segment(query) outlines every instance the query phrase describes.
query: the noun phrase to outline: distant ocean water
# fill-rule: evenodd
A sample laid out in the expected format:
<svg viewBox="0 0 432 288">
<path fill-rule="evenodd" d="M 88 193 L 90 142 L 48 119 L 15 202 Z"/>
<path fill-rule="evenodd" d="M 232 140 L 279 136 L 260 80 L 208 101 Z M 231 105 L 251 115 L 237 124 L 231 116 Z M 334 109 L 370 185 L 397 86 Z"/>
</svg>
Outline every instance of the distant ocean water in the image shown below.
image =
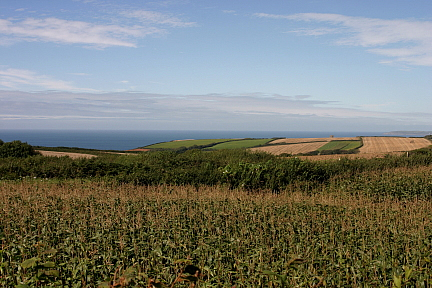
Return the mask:
<svg viewBox="0 0 432 288">
<path fill-rule="evenodd" d="M 295 138 L 304 138 L 327 137 L 331 135 L 338 137 L 373 136 L 382 136 L 384 133 L 376 132 L 333 132 L 289 131 L 192 131 L 177 130 L 173 131 L 167 130 L 134 131 L 132 130 L 113 130 L 109 131 L 105 130 L 6 130 L 0 130 L 0 139 L 5 142 L 9 142 L 15 140 L 19 140 L 34 146 L 59 147 L 74 147 L 105 150 L 126 150 L 161 142 L 185 139 L 209 139 L 232 138 L 270 138 L 274 137 Z"/>
</svg>

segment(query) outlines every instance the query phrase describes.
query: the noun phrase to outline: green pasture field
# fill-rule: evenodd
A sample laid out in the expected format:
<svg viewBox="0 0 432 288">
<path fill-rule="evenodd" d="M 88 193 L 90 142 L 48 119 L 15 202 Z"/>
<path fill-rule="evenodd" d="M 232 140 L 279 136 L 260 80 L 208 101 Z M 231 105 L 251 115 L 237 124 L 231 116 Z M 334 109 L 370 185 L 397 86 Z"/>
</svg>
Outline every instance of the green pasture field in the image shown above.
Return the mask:
<svg viewBox="0 0 432 288">
<path fill-rule="evenodd" d="M 156 149 L 176 149 L 184 147 L 189 148 L 189 147 L 198 146 L 205 146 L 230 141 L 234 141 L 237 139 L 200 139 L 196 140 L 184 140 L 165 142 L 149 145 L 141 148 Z"/>
<path fill-rule="evenodd" d="M 270 138 L 266 139 L 250 139 L 236 140 L 222 143 L 215 145 L 209 148 L 216 150 L 225 149 L 250 148 L 258 146 L 263 145 L 264 145 L 273 140 L 275 140 L 273 138 Z"/>
<path fill-rule="evenodd" d="M 360 147 L 361 147 L 362 144 L 360 140 L 333 140 L 335 141 L 331 141 L 319 148 L 318 151 L 329 150 L 347 150 L 356 149 Z"/>
</svg>

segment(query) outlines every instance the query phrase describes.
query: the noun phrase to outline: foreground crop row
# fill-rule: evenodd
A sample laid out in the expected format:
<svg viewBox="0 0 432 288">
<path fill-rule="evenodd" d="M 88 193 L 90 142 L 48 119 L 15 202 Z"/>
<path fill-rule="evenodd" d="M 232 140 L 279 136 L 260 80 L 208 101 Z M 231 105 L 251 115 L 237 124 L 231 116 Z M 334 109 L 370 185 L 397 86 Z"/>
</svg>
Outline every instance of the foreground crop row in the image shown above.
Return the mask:
<svg viewBox="0 0 432 288">
<path fill-rule="evenodd" d="M 173 283 L 180 288 L 191 281 L 202 287 L 391 287 L 430 287 L 432 283 L 432 205 L 430 201 L 415 199 L 400 201 L 392 197 L 379 199 L 367 196 L 352 180 L 335 179 L 330 185 L 312 188 L 293 186 L 277 195 L 248 193 L 216 186 L 210 187 L 169 186 L 138 186 L 77 180 L 57 181 L 17 181 L 0 183 L 0 239 L 2 247 L 0 251 L 0 287 L 91 287 L 116 285 L 146 287 L 150 282 L 159 287 Z M 413 174 L 429 177 L 430 173 L 423 169 L 410 170 L 396 169 L 389 177 Z M 363 182 L 374 181 L 372 174 L 365 174 Z"/>
</svg>

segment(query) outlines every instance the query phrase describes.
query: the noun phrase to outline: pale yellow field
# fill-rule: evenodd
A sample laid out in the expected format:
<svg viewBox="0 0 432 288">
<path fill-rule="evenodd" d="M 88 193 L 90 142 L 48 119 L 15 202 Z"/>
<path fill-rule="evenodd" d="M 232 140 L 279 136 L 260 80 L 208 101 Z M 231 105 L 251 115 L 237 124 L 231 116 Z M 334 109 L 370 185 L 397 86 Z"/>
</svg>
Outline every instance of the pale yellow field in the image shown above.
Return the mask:
<svg viewBox="0 0 432 288">
<path fill-rule="evenodd" d="M 409 151 L 426 147 L 432 144 L 430 141 L 424 138 L 416 138 L 394 137 L 363 137 L 363 145 L 360 149 L 360 154 L 379 153 L 384 153 L 405 151 Z"/>
<path fill-rule="evenodd" d="M 73 159 L 85 158 L 89 158 L 98 157 L 95 155 L 86 154 L 78 153 L 60 152 L 50 151 L 43 151 L 39 150 L 38 152 L 39 152 L 44 156 L 56 157 L 60 157 L 67 156 Z"/>
<path fill-rule="evenodd" d="M 282 145 L 267 146 L 263 147 L 251 148 L 251 151 L 261 151 L 266 152 L 277 155 L 284 153 L 292 154 L 292 155 L 311 152 L 316 150 L 327 143 L 327 141 L 324 141 L 320 142 L 300 143 L 296 144 Z"/>
<path fill-rule="evenodd" d="M 272 141 L 268 144 L 280 144 L 284 143 L 289 144 L 293 144 L 311 142 L 329 142 L 333 140 L 359 140 L 359 137 L 329 137 L 327 138 L 289 138 L 277 139 L 273 141 Z"/>
<path fill-rule="evenodd" d="M 341 157 L 354 158 L 370 158 L 383 157 L 387 154 L 394 154 L 426 147 L 432 144 L 432 142 L 424 138 L 387 137 L 362 137 L 363 145 L 360 149 L 360 153 L 356 154 L 304 156 L 301 157 L 312 160 L 337 159 Z M 333 140 L 358 140 L 360 137 L 344 137 L 332 138 L 287 138 L 274 140 L 269 144 L 280 144 L 282 145 L 277 145 L 253 148 L 250 150 L 255 151 L 262 151 L 277 155 L 284 153 L 295 155 L 298 154 L 311 152 L 316 150 L 327 143 Z"/>
</svg>

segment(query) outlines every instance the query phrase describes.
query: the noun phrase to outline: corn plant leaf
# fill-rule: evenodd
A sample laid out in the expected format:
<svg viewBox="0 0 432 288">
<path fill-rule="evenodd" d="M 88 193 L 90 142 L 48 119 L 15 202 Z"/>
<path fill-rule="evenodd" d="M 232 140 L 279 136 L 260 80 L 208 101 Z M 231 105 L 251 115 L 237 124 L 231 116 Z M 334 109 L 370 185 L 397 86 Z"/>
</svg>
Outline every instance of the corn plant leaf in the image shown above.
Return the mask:
<svg viewBox="0 0 432 288">
<path fill-rule="evenodd" d="M 36 257 L 32 257 L 34 258 L 28 259 L 26 260 L 21 263 L 21 267 L 26 269 L 29 268 L 36 266 L 38 261 L 42 260 L 41 259 Z"/>
<path fill-rule="evenodd" d="M 44 268 L 52 268 L 56 267 L 56 264 L 54 262 L 50 261 L 43 263 L 39 266 L 42 266 Z"/>
<path fill-rule="evenodd" d="M 399 276 L 395 274 L 393 277 L 393 287 L 396 288 L 401 288 L 402 286 L 402 277 L 400 274 Z"/>
<path fill-rule="evenodd" d="M 129 282 L 134 279 L 137 275 L 137 271 L 135 267 L 129 267 L 129 269 L 128 267 L 124 273 L 124 277 L 127 282 Z"/>
<path fill-rule="evenodd" d="M 107 287 L 111 287 L 110 281 L 106 281 L 106 282 L 99 283 L 98 287 L 100 288 Z"/>
<path fill-rule="evenodd" d="M 44 274 L 47 276 L 55 277 L 59 277 L 60 276 L 60 272 L 57 270 L 47 270 L 49 271 L 44 271 Z"/>
<path fill-rule="evenodd" d="M 42 254 L 55 254 L 59 251 L 57 249 L 51 248 L 53 249 L 48 249 L 43 252 Z"/>
</svg>

